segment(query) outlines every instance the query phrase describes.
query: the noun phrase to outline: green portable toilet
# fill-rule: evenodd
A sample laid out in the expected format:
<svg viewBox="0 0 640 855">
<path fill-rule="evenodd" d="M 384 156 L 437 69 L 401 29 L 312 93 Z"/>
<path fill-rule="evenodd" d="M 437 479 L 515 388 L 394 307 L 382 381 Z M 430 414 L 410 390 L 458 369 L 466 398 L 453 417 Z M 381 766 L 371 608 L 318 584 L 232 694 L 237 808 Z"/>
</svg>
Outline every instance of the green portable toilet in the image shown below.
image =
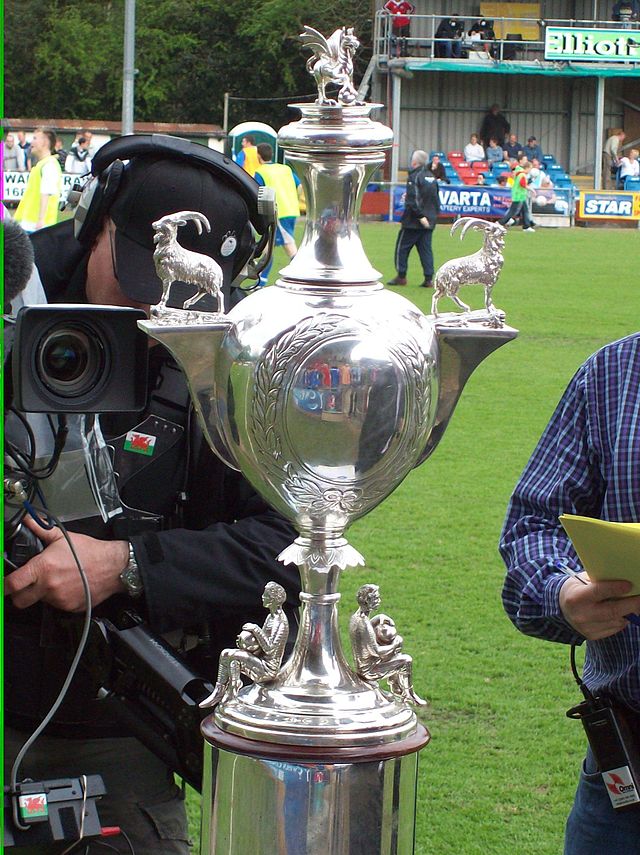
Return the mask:
<svg viewBox="0 0 640 855">
<path fill-rule="evenodd" d="M 244 136 L 251 135 L 254 139 L 256 145 L 263 143 L 267 143 L 271 145 L 274 151 L 274 160 L 278 160 L 277 133 L 272 127 L 265 123 L 257 121 L 246 121 L 238 124 L 228 132 L 229 153 L 235 158 L 241 149 L 241 141 Z"/>
</svg>

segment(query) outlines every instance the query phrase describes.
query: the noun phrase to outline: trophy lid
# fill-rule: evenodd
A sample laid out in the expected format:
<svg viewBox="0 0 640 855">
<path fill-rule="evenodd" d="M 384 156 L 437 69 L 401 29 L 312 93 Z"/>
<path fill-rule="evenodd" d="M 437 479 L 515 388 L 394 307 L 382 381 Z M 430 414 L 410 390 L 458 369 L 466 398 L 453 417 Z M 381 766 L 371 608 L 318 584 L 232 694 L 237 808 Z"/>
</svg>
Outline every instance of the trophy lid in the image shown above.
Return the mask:
<svg viewBox="0 0 640 855">
<path fill-rule="evenodd" d="M 369 118 L 371 111 L 382 105 L 362 103 L 353 84 L 353 56 L 359 44 L 351 28 L 341 27 L 327 38 L 307 25 L 299 39 L 314 52 L 307 62 L 307 68 L 317 82 L 318 97 L 315 103 L 291 104 L 302 112 L 301 119 L 283 127 L 278 133 L 278 144 L 285 152 L 285 158 L 298 176 L 303 187 L 307 206 L 306 228 L 300 248 L 290 264 L 282 270 L 278 286 L 299 289 L 322 286 L 333 290 L 352 287 L 379 288 L 380 273 L 372 267 L 362 246 L 358 226 L 359 211 L 363 193 L 374 172 L 385 163 L 385 150 L 392 146 L 393 134 L 390 128 Z M 326 88 L 337 84 L 339 90 L 335 99 L 327 97 Z"/>
</svg>

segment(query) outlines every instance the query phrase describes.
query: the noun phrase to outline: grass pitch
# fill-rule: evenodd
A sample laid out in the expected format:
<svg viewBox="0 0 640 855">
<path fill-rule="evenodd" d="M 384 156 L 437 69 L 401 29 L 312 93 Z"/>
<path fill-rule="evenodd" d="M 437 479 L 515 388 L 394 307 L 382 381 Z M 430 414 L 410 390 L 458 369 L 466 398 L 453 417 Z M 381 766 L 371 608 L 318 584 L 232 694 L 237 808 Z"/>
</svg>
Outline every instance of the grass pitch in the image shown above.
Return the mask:
<svg viewBox="0 0 640 855">
<path fill-rule="evenodd" d="M 503 568 L 496 546 L 509 495 L 568 380 L 583 360 L 604 343 L 636 331 L 640 324 L 640 234 L 636 231 L 608 229 L 539 230 L 534 234 L 509 230 L 503 273 L 494 291 L 495 304 L 506 311 L 508 323 L 521 331 L 518 339 L 494 353 L 472 374 L 439 448 L 385 503 L 350 529 L 349 539 L 365 558 L 368 566 L 342 575 L 342 625 L 355 608 L 354 591 L 366 581 L 380 584 L 384 611 L 394 617 L 405 640 L 404 649 L 414 657 L 415 687 L 431 704 L 421 716 L 433 738 L 421 755 L 418 793 L 416 854 L 424 855 L 558 855 L 584 746 L 580 725 L 565 718 L 565 710 L 580 699 L 569 670 L 568 648 L 519 635 L 504 615 L 500 602 Z M 398 225 L 366 222 L 360 229 L 369 258 L 387 281 L 394 275 L 393 254 Z M 480 246 L 480 235 L 470 232 L 462 243 L 441 225 L 433 236 L 436 267 L 451 257 L 469 254 Z M 423 275 L 415 252 L 410 256 L 409 286 L 397 290 L 428 313 L 432 291 L 418 287 Z M 477 286 L 465 289 L 462 299 L 480 309 L 484 292 Z M 276 250 L 275 272 L 287 262 L 282 250 Z M 196 835 L 197 797 L 189 797 Z M 454 307 L 443 298 L 441 312 Z"/>
</svg>

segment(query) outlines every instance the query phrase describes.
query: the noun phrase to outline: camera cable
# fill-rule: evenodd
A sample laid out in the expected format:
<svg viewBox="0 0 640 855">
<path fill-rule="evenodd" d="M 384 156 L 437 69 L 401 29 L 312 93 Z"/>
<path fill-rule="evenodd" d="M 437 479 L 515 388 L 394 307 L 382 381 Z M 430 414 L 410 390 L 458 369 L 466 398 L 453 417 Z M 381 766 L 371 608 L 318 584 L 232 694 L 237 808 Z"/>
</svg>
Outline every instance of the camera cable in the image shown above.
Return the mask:
<svg viewBox="0 0 640 855">
<path fill-rule="evenodd" d="M 29 503 L 25 502 L 26 512 L 40 524 L 40 514 L 44 515 L 58 526 L 68 545 L 79 572 L 84 593 L 85 610 L 81 636 L 74 657 L 59 693 L 57 697 L 41 723 L 21 747 L 13 763 L 10 774 L 10 790 L 12 798 L 12 812 L 15 826 L 21 830 L 27 830 L 31 827 L 20 822 L 17 793 L 17 782 L 19 769 L 26 754 L 48 725 L 64 700 L 72 680 L 75 675 L 86 646 L 91 624 L 91 595 L 87 577 L 68 532 L 63 523 L 52 513 L 48 509 L 35 507 Z"/>
<path fill-rule="evenodd" d="M 11 412 L 15 412 L 27 430 L 30 443 L 30 451 L 28 455 L 11 441 L 6 439 L 5 444 L 8 450 L 8 454 L 14 461 L 22 472 L 32 478 L 38 480 L 44 480 L 52 475 L 56 469 L 65 446 L 69 430 L 66 416 L 62 414 L 58 415 L 58 427 L 55 433 L 53 452 L 48 462 L 43 467 L 35 468 L 35 442 L 32 431 L 23 415 L 12 409 Z"/>
</svg>

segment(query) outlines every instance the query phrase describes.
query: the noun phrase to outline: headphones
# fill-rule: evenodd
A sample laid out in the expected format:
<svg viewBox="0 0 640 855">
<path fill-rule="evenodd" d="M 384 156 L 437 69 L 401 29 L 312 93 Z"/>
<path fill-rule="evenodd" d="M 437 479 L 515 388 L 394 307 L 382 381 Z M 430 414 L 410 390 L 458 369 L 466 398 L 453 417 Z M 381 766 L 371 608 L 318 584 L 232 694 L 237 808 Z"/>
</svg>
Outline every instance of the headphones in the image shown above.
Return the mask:
<svg viewBox="0 0 640 855">
<path fill-rule="evenodd" d="M 238 194 L 247 205 L 250 223 L 259 236 L 252 255 L 255 260 L 260 257 L 268 245 L 272 246 L 275 235 L 276 215 L 274 193 L 270 188 L 260 187 L 245 171 L 229 158 L 217 151 L 182 138 L 159 134 L 142 134 L 121 137 L 111 140 L 99 149 L 92 161 L 92 177 L 84 186 L 74 214 L 74 234 L 77 240 L 87 248 L 92 246 L 100 231 L 103 221 L 115 199 L 126 167 L 123 161 L 142 156 L 153 156 L 179 160 L 204 168 Z"/>
</svg>

